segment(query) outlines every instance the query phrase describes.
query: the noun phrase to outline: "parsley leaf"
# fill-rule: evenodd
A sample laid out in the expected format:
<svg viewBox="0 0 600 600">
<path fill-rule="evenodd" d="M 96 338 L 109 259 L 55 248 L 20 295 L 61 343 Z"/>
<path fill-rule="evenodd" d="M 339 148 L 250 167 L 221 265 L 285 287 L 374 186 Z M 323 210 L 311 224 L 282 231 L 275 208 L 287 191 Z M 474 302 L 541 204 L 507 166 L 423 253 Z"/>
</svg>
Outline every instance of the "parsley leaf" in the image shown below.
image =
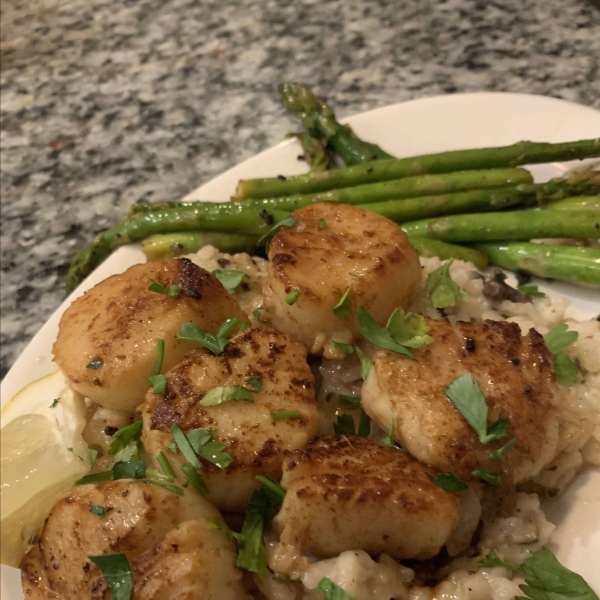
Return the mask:
<svg viewBox="0 0 600 600">
<path fill-rule="evenodd" d="M 129 562 L 125 554 L 121 553 L 116 553 L 97 556 L 87 556 L 100 570 L 109 589 L 112 600 L 130 600 L 133 592 L 133 577 Z"/>
<path fill-rule="evenodd" d="M 342 394 L 338 394 L 339 402 L 344 406 L 351 408 L 361 408 L 361 397 L 359 396 L 346 395 Z"/>
<path fill-rule="evenodd" d="M 264 310 L 264 306 L 261 305 L 255 309 L 254 309 L 252 313 L 255 319 L 260 320 L 262 311 Z"/>
<path fill-rule="evenodd" d="M 108 470 L 110 471 L 105 471 L 87 475 L 81 478 L 75 482 L 76 486 L 102 481 L 107 481 L 113 479 L 113 470 Z"/>
<path fill-rule="evenodd" d="M 360 306 L 357 314 L 360 327 L 360 332 L 362 336 L 376 346 L 385 349 L 399 353 L 414 359 L 412 351 L 408 348 L 394 340 L 387 328 L 380 327 L 373 317 L 369 314 L 363 306 Z"/>
<path fill-rule="evenodd" d="M 395 341 L 406 347 L 417 348 L 433 342 L 433 338 L 426 334 L 431 328 L 427 325 L 423 316 L 418 314 L 410 313 L 405 314 L 403 308 L 396 308 L 393 312 L 389 319 L 386 327 Z"/>
<path fill-rule="evenodd" d="M 288 418 L 297 418 L 301 416 L 301 412 L 298 410 L 292 410 L 288 411 L 271 412 L 270 415 L 271 419 L 276 420 Z"/>
<path fill-rule="evenodd" d="M 535 600 L 558 600 L 562 598 L 576 598 L 580 600 L 598 600 L 598 597 L 581 576 L 562 566 L 551 551 L 544 547 L 540 552 L 529 555 L 522 565 L 522 570 L 525 575 L 525 585 L 520 586 L 521 590 L 528 596 Z"/>
<path fill-rule="evenodd" d="M 443 308 L 455 306 L 457 301 L 465 301 L 469 299 L 468 295 L 457 285 L 451 277 L 449 270 L 453 260 L 449 260 L 428 275 L 425 287 L 426 291 L 429 293 L 430 299 L 434 308 Z"/>
<path fill-rule="evenodd" d="M 167 457 L 162 450 L 161 450 L 156 457 L 156 460 L 160 467 L 164 475 L 168 477 L 173 481 L 175 477 L 175 473 Z"/>
<path fill-rule="evenodd" d="M 334 306 L 333 311 L 334 315 L 340 320 L 346 320 L 351 316 L 352 312 L 352 303 L 349 297 L 351 286 L 348 286 L 344 293 L 341 297 L 337 304 Z"/>
<path fill-rule="evenodd" d="M 553 366 L 557 381 L 562 386 L 569 387 L 577 383 L 579 371 L 575 362 L 569 355 L 563 352 L 553 355 Z"/>
<path fill-rule="evenodd" d="M 99 451 L 93 448 L 89 448 L 88 451 L 88 459 L 90 463 L 90 467 L 93 467 L 97 459 L 99 452 Z"/>
<path fill-rule="evenodd" d="M 368 438 L 370 434 L 371 430 L 371 420 L 365 411 L 361 408 L 357 433 L 358 437 Z"/>
<path fill-rule="evenodd" d="M 296 302 L 300 294 L 299 290 L 295 288 L 294 288 L 286 295 L 285 300 L 286 303 L 291 306 L 292 305 Z"/>
<path fill-rule="evenodd" d="M 430 481 L 439 487 L 446 491 L 453 492 L 460 492 L 466 490 L 469 486 L 451 473 L 439 473 L 434 476 L 430 478 Z"/>
<path fill-rule="evenodd" d="M 215 406 L 228 401 L 238 400 L 250 402 L 254 402 L 254 398 L 252 392 L 243 386 L 221 386 L 208 391 L 199 403 L 203 407 Z"/>
<path fill-rule="evenodd" d="M 52 403 L 49 407 L 50 408 L 55 408 L 58 404 L 60 402 L 61 398 L 55 398 Z"/>
<path fill-rule="evenodd" d="M 204 496 L 208 495 L 209 491 L 204 481 L 194 466 L 188 462 L 184 463 L 181 468 L 181 469 L 186 478 L 186 484 L 191 486 L 200 496 Z"/>
<path fill-rule="evenodd" d="M 224 523 L 220 517 L 215 516 L 213 517 L 205 517 L 209 529 L 221 531 L 225 536 L 229 540 L 233 541 L 234 540 L 238 542 L 242 535 L 233 531 Z"/>
<path fill-rule="evenodd" d="M 500 559 L 495 549 L 491 549 L 488 553 L 483 559 L 479 561 L 478 566 L 484 568 L 488 568 L 501 567 L 506 568 L 513 571 L 517 571 L 521 570 L 521 565 L 513 563 L 508 562 Z"/>
<path fill-rule="evenodd" d="M 177 424 L 173 424 L 171 428 L 175 443 L 186 459 L 195 469 L 201 468 L 201 464 L 197 457 L 195 452 L 186 436 Z"/>
<path fill-rule="evenodd" d="M 279 490 L 274 490 L 272 486 L 268 486 L 264 484 L 261 488 L 253 492 L 248 505 L 242 531 L 238 541 L 239 552 L 236 563 L 237 567 L 263 575 L 267 570 L 267 562 L 266 551 L 263 541 L 263 532 L 266 523 L 271 520 L 279 509 L 282 501 L 282 496 Z"/>
<path fill-rule="evenodd" d="M 207 443 L 214 439 L 215 432 L 208 431 L 204 429 L 198 428 L 187 432 L 186 436 L 192 448 L 196 454 L 200 454 L 201 448 Z"/>
<path fill-rule="evenodd" d="M 154 395 L 163 393 L 166 387 L 166 376 L 160 374 L 162 367 L 164 356 L 165 343 L 163 338 L 157 338 L 157 355 L 152 373 L 148 378 L 148 383 L 152 386 Z"/>
<path fill-rule="evenodd" d="M 92 514 L 96 515 L 101 519 L 110 511 L 114 509 L 111 507 L 106 507 L 98 505 L 91 505 L 89 509 L 89 510 Z"/>
<path fill-rule="evenodd" d="M 578 331 L 568 331 L 568 324 L 560 324 L 556 326 L 549 332 L 543 336 L 546 345 L 551 354 L 556 354 L 565 349 L 578 340 Z"/>
<path fill-rule="evenodd" d="M 320 229 L 322 229 L 326 228 L 326 221 L 324 218 L 320 218 L 318 221 L 318 225 Z"/>
<path fill-rule="evenodd" d="M 222 469 L 226 469 L 233 461 L 233 458 L 227 453 L 223 451 L 226 446 L 222 443 L 213 440 L 203 445 L 199 453 L 201 457 Z"/>
<path fill-rule="evenodd" d="M 120 429 L 114 434 L 113 439 L 108 449 L 108 454 L 114 456 L 115 462 L 126 462 L 132 460 L 139 460 L 141 449 L 141 436 L 143 425 L 142 419 L 131 424 L 125 426 Z"/>
<path fill-rule="evenodd" d="M 500 448 L 494 451 L 490 452 L 490 457 L 494 459 L 501 459 L 505 458 L 507 454 L 515 445 L 517 441 L 517 438 L 513 438 L 510 440 Z"/>
<path fill-rule="evenodd" d="M 164 286 L 151 279 L 150 278 L 151 283 L 147 289 L 153 292 L 169 296 L 173 298 L 178 298 L 181 290 L 180 286 L 176 285 L 172 285 L 169 287 Z"/>
<path fill-rule="evenodd" d="M 383 438 L 380 442 L 385 447 L 393 448 L 395 443 L 394 437 L 395 429 L 395 423 L 397 415 L 394 412 L 392 415 L 392 421 L 390 429 L 389 434 Z"/>
<path fill-rule="evenodd" d="M 273 235 L 282 227 L 292 227 L 296 222 L 296 218 L 290 216 L 283 219 L 277 223 L 264 235 L 257 241 L 257 246 L 261 246 Z"/>
<path fill-rule="evenodd" d="M 223 352 L 235 330 L 240 327 L 240 321 L 234 317 L 226 320 L 218 331 L 216 335 L 206 333 L 202 328 L 191 322 L 187 322 L 182 325 L 181 330 L 176 337 L 179 340 L 195 344 L 206 348 L 215 354 L 219 354 Z"/>
<path fill-rule="evenodd" d="M 499 475 L 486 470 L 479 468 L 477 468 L 472 471 L 472 475 L 489 483 L 498 486 L 501 482 Z"/>
<path fill-rule="evenodd" d="M 487 428 L 488 407 L 484 396 L 478 384 L 474 382 L 471 373 L 467 373 L 449 384 L 445 391 L 446 395 L 465 419 L 478 435 L 481 442 L 486 444 L 494 440 L 503 439 L 506 435 L 508 427 L 508 421 L 500 417 Z"/>
<path fill-rule="evenodd" d="M 100 368 L 103 364 L 102 360 L 98 359 L 95 359 L 91 361 L 86 365 L 86 368 L 96 370 Z"/>
<path fill-rule="evenodd" d="M 339 414 L 337 420 L 333 425 L 335 435 L 356 435 L 356 428 L 354 419 L 351 415 L 345 414 Z"/>
<path fill-rule="evenodd" d="M 286 492 L 284 488 L 275 480 L 272 477 L 259 475 L 254 478 L 272 491 L 276 494 L 280 496 L 282 501 L 285 496 Z"/>
<path fill-rule="evenodd" d="M 131 460 L 129 461 L 123 461 L 115 462 L 112 470 L 114 480 L 123 479 L 144 479 L 146 475 L 146 463 L 142 460 Z"/>
<path fill-rule="evenodd" d="M 534 285 L 517 285 L 517 289 L 523 293 L 527 294 L 532 297 L 539 298 L 547 297 L 545 293 L 539 291 L 538 287 Z"/>
<path fill-rule="evenodd" d="M 366 356 L 358 346 L 354 346 L 354 349 L 360 360 L 361 366 L 361 379 L 366 380 L 370 371 L 372 364 L 371 360 L 368 358 Z"/>
<path fill-rule="evenodd" d="M 350 344 L 334 341 L 333 342 L 334 348 L 338 350 L 344 354 L 345 355 L 349 355 L 353 353 L 354 351 L 353 346 Z"/>
<path fill-rule="evenodd" d="M 156 485 L 165 489 L 180 496 L 184 494 L 184 492 L 182 488 L 163 481 L 158 481 L 150 479 L 142 479 L 143 483 Z"/>
<path fill-rule="evenodd" d="M 337 585 L 329 578 L 324 578 L 319 581 L 316 591 L 324 595 L 326 600 L 357 600 L 352 596 L 350 595 Z"/>
<path fill-rule="evenodd" d="M 217 269 L 212 272 L 215 276 L 218 279 L 229 294 L 233 294 L 244 278 L 249 278 L 249 275 L 242 271 L 237 270 Z"/>
<path fill-rule="evenodd" d="M 167 382 L 166 376 L 163 374 L 151 375 L 153 376 L 148 377 L 148 383 L 152 386 L 153 394 L 161 394 L 165 391 Z"/>
<path fill-rule="evenodd" d="M 254 376 L 247 378 L 246 383 L 249 387 L 250 386 L 252 392 L 259 392 L 263 389 L 263 385 L 261 380 L 257 377 L 255 376 Z"/>
</svg>

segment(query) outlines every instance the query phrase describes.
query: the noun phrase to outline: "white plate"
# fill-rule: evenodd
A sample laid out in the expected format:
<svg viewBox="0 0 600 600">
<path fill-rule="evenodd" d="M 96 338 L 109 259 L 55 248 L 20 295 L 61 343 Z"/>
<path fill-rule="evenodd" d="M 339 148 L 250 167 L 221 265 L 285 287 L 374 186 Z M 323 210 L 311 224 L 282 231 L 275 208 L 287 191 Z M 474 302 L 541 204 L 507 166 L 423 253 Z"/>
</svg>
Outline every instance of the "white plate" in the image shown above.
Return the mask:
<svg viewBox="0 0 600 600">
<path fill-rule="evenodd" d="M 481 93 L 436 97 L 388 106 L 347 119 L 359 136 L 378 143 L 389 152 L 399 157 L 456 149 L 510 144 L 522 140 L 559 142 L 600 136 L 600 112 L 578 105 L 551 98 L 518 94 Z M 583 575 L 596 590 L 600 591 L 600 572 L 597 568 L 600 558 L 600 472 L 589 471 L 577 480 L 566 493 L 548 507 L 552 520 L 558 527 L 553 538 L 554 548 L 563 564 Z M 60 317 L 72 300 L 106 277 L 120 272 L 145 259 L 138 245 L 120 249 L 83 282 L 59 308 L 33 339 L 1 383 L 2 406 L 22 387 L 54 370 L 51 360 L 51 348 L 57 334 Z M 305 172 L 306 166 L 296 159 L 300 149 L 295 141 L 286 141 L 233 168 L 190 194 L 186 199 L 200 199 L 227 200 L 232 194 L 239 179 Z M 590 318 L 600 313 L 600 292 L 580 289 L 566 284 L 553 284 L 540 286 L 554 296 L 566 295 L 572 299 L 578 318 Z M 22 600 L 18 571 L 2 566 L 1 597 L 5 600 Z M 573 162 L 531 167 L 536 179 L 542 180 L 559 175 L 572 167 Z"/>
</svg>

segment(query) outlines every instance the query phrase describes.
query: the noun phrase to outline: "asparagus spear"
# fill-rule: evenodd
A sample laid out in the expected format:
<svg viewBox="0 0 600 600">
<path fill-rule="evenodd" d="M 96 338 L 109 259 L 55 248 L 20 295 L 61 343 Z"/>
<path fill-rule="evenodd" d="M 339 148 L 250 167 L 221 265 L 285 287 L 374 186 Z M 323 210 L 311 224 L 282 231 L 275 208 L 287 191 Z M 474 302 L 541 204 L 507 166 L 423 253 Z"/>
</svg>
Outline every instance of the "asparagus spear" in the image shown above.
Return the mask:
<svg viewBox="0 0 600 600">
<path fill-rule="evenodd" d="M 600 286 L 600 249 L 584 247 L 576 247 L 556 245 L 537 244 L 526 242 L 499 242 L 493 243 L 477 244 L 477 248 L 488 256 L 492 264 L 508 269 L 524 271 L 540 277 L 558 279 L 575 283 Z"/>
<path fill-rule="evenodd" d="M 563 200 L 552 202 L 545 207 L 545 209 L 558 210 L 600 210 L 600 196 L 581 196 L 577 197 L 564 198 Z"/>
<path fill-rule="evenodd" d="M 154 260 L 162 258 L 175 257 L 196 252 L 201 248 L 207 245 L 214 246 L 222 252 L 232 253 L 237 252 L 252 252 L 259 236 L 248 234 L 191 231 L 152 235 L 142 241 L 142 249 L 148 260 Z"/>
<path fill-rule="evenodd" d="M 314 132 L 335 150 L 347 165 L 359 164 L 369 160 L 378 159 L 389 159 L 393 157 L 374 144 L 363 142 L 349 128 L 342 125 L 336 120 L 334 112 L 326 103 L 315 96 L 305 84 L 295 83 L 283 83 L 278 86 L 279 95 L 282 103 L 286 109 L 299 117 L 307 131 Z"/>
<path fill-rule="evenodd" d="M 303 157 L 311 168 L 311 172 L 322 172 L 334 167 L 334 163 L 333 158 L 328 151 L 327 143 L 322 141 L 311 131 L 309 131 L 287 134 L 286 137 L 293 137 L 297 138 L 301 145 L 303 150 Z"/>
<path fill-rule="evenodd" d="M 489 260 L 485 254 L 473 248 L 461 246 L 423 237 L 411 237 L 409 239 L 411 244 L 420 256 L 429 257 L 436 256 L 443 260 L 451 259 L 455 259 L 472 262 L 478 269 L 484 269 L 489 265 Z"/>
<path fill-rule="evenodd" d="M 241 180 L 238 185 L 234 200 L 285 196 L 318 192 L 430 173 L 446 173 L 455 171 L 496 168 L 515 167 L 521 165 L 579 159 L 600 156 L 600 138 L 553 144 L 533 142 L 521 142 L 508 146 L 454 151 L 389 160 L 381 160 L 320 173 L 311 173 L 289 177 L 284 180 L 276 178 L 265 178 Z"/>
<path fill-rule="evenodd" d="M 600 239 L 600 211 L 555 211 L 523 210 L 509 212 L 455 215 L 406 223 L 401 226 L 409 236 L 422 236 L 452 242 L 470 242 L 500 240 L 528 240 L 538 238 L 551 238 Z"/>
<path fill-rule="evenodd" d="M 224 204 L 204 207 L 180 207 L 159 211 L 137 214 L 109 229 L 97 235 L 91 245 L 75 255 L 66 278 L 66 289 L 69 294 L 83 279 L 113 251 L 120 246 L 147 238 L 153 234 L 200 230 L 253 234 L 259 235 L 268 231 L 274 222 L 278 222 L 287 216 L 288 212 L 276 211 L 262 212 L 250 207 L 244 210 L 244 205 L 228 203 Z M 214 206 L 219 206 L 219 210 L 214 210 Z"/>
</svg>

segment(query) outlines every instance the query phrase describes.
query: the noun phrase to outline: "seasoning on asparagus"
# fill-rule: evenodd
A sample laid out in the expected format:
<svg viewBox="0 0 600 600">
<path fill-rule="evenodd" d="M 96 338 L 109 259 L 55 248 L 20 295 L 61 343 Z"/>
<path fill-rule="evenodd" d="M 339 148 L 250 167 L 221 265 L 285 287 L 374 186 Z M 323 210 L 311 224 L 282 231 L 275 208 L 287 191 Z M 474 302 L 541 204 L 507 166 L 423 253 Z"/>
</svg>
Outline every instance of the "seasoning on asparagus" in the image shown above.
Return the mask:
<svg viewBox="0 0 600 600">
<path fill-rule="evenodd" d="M 164 258 L 176 257 L 196 252 L 206 245 L 215 246 L 219 251 L 228 253 L 241 252 L 247 252 L 252 253 L 259 236 L 249 234 L 192 231 L 153 235 L 142 241 L 142 249 L 148 260 L 154 260 Z"/>
<path fill-rule="evenodd" d="M 348 126 L 343 126 L 336 119 L 332 108 L 322 100 L 316 97 L 306 85 L 299 83 L 283 83 L 278 86 L 279 96 L 284 107 L 300 119 L 305 129 L 313 135 L 317 135 L 326 143 L 332 147 L 347 165 L 354 165 L 375 159 L 390 159 L 394 157 L 383 150 L 377 145 L 360 140 Z"/>
<path fill-rule="evenodd" d="M 526 272 L 541 277 L 569 281 L 574 283 L 600 286 L 600 249 L 596 248 L 531 243 L 526 242 L 497 242 L 476 245 L 476 248 L 486 254 L 492 264 L 507 269 Z"/>
<path fill-rule="evenodd" d="M 561 211 L 523 210 L 509 212 L 454 215 L 405 223 L 401 226 L 409 236 L 427 237 L 450 242 L 462 242 L 524 240 L 547 238 L 600 239 L 600 211 Z"/>
<path fill-rule="evenodd" d="M 251 198 L 262 198 L 321 192 L 333 189 L 343 188 L 425 174 L 444 173 L 467 170 L 514 167 L 522 165 L 598 157 L 600 156 L 600 138 L 560 143 L 521 142 L 508 146 L 453 151 L 389 160 L 381 160 L 319 173 L 311 173 L 288 177 L 283 181 L 276 178 L 261 178 L 240 181 L 233 200 L 245 200 Z"/>
<path fill-rule="evenodd" d="M 442 260 L 456 259 L 473 263 L 478 269 L 483 270 L 488 266 L 489 262 L 487 255 L 480 251 L 473 248 L 452 244 L 438 240 L 420 237 L 409 237 L 410 242 L 420 256 L 428 257 L 432 257 L 436 256 Z"/>
<path fill-rule="evenodd" d="M 266 213 L 250 207 L 243 211 L 244 205 L 237 205 L 229 203 L 217 204 L 206 203 L 201 207 L 184 206 L 155 212 L 137 214 L 109 229 L 97 235 L 92 244 L 74 256 L 66 278 L 67 293 L 71 291 L 97 266 L 118 247 L 144 239 L 154 234 L 196 230 L 259 234 L 268 231 L 272 223 L 282 220 L 287 216 L 286 212 L 273 210 Z"/>
<path fill-rule="evenodd" d="M 544 209 L 559 210 L 565 210 L 569 211 L 574 210 L 581 210 L 586 211 L 591 210 L 600 211 L 600 195 L 596 196 L 577 196 L 563 199 L 558 201 L 552 202 L 545 206 Z"/>
</svg>

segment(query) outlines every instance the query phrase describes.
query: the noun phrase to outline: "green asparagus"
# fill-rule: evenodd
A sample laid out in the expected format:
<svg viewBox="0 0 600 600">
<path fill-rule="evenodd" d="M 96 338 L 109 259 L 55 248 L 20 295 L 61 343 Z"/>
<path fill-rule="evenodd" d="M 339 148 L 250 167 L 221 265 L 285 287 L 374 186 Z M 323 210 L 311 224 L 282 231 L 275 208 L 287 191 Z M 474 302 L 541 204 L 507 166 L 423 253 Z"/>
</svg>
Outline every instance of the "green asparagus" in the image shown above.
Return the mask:
<svg viewBox="0 0 600 600">
<path fill-rule="evenodd" d="M 409 237 L 410 242 L 420 256 L 431 257 L 436 256 L 442 260 L 455 259 L 472 262 L 478 269 L 485 269 L 489 263 L 487 256 L 483 253 L 473 248 L 451 244 L 437 240 L 420 237 Z"/>
<path fill-rule="evenodd" d="M 471 242 L 501 240 L 527 240 L 539 238 L 551 238 L 600 239 L 600 211 L 561 211 L 523 210 L 508 212 L 454 215 L 405 223 L 401 226 L 409 236 L 420 236 L 452 242 Z"/>
<path fill-rule="evenodd" d="M 581 196 L 575 197 L 566 198 L 562 200 L 550 203 L 544 207 L 545 209 L 558 210 L 596 210 L 596 211 L 600 210 L 600 196 Z"/>
<path fill-rule="evenodd" d="M 97 235 L 91 245 L 75 255 L 66 278 L 67 293 L 71 291 L 97 266 L 115 249 L 126 244 L 144 239 L 154 234 L 201 230 L 253 234 L 259 235 L 268 231 L 274 222 L 278 222 L 287 216 L 287 212 L 272 210 L 267 213 L 250 207 L 244 211 L 244 205 L 229 203 L 218 205 L 195 207 L 184 206 L 160 211 L 137 214 L 109 229 Z"/>
<path fill-rule="evenodd" d="M 303 131 L 305 132 L 291 133 L 285 137 L 295 137 L 301 144 L 303 151 L 303 158 L 311 168 L 311 172 L 322 172 L 334 167 L 334 162 L 333 158 L 329 152 L 327 143 L 322 141 L 310 131 Z"/>
<path fill-rule="evenodd" d="M 311 173 L 288 177 L 284 180 L 276 178 L 265 178 L 245 180 L 240 181 L 233 199 L 238 200 L 285 196 L 321 192 L 329 190 L 431 173 L 444 173 L 467 170 L 513 167 L 521 165 L 597 157 L 600 156 L 600 138 L 553 144 L 532 142 L 521 142 L 508 146 L 454 151 L 389 160 L 381 160 L 320 173 Z"/>
<path fill-rule="evenodd" d="M 320 136 L 323 141 L 332 147 L 347 165 L 354 165 L 375 159 L 389 159 L 394 157 L 384 151 L 376 145 L 362 141 L 346 126 L 341 125 L 336 119 L 333 111 L 326 103 L 315 96 L 305 85 L 298 83 L 283 83 L 278 86 L 281 101 L 285 108 L 299 118 L 307 131 Z"/>
<path fill-rule="evenodd" d="M 540 277 L 556 279 L 582 284 L 600 286 L 600 249 L 584 247 L 538 244 L 526 242 L 502 242 L 479 244 L 475 247 L 488 256 L 492 264 L 511 270 L 524 271 Z"/>
<path fill-rule="evenodd" d="M 195 252 L 207 245 L 214 246 L 222 252 L 232 253 L 237 252 L 251 252 L 258 239 L 256 235 L 246 234 L 192 231 L 194 232 L 180 232 L 154 235 L 142 240 L 142 249 L 148 260 L 154 260 L 162 258 L 175 257 Z"/>
</svg>

